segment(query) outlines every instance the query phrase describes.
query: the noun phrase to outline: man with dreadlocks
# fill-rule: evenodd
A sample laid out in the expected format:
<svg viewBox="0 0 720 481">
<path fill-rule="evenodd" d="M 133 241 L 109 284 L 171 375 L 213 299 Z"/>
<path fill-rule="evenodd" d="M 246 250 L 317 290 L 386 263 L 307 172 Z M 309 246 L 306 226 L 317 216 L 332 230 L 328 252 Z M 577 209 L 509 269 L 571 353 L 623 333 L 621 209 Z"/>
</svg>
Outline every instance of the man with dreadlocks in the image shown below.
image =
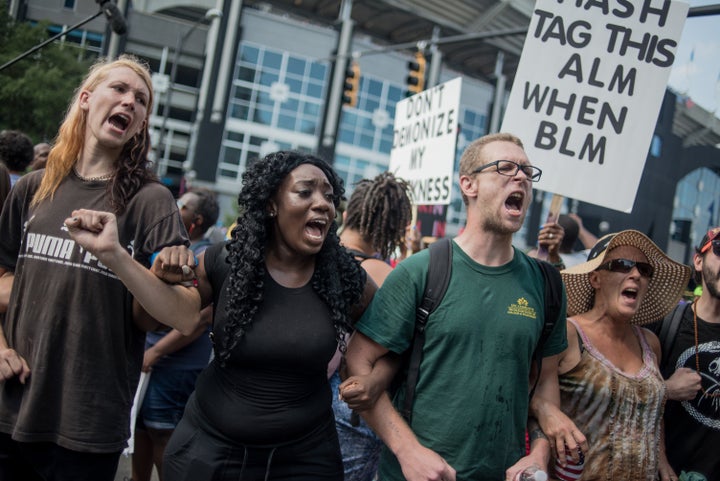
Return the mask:
<svg viewBox="0 0 720 481">
<path fill-rule="evenodd" d="M 182 418 L 166 447 L 162 476 L 173 481 L 260 479 L 275 481 L 339 481 L 343 479 L 342 461 L 332 411 L 327 366 L 339 343 L 344 351 L 345 336 L 374 293 L 374 287 L 358 264 L 340 244 L 334 219 L 343 191 L 342 181 L 327 163 L 314 156 L 296 152 L 276 152 L 252 164 L 243 175 L 243 186 L 237 200 L 240 214 L 229 244 L 219 243 L 203 252 L 193 274 L 195 263 L 192 251 L 183 247 L 169 247 L 159 252 L 152 269 L 162 279 L 190 281 L 188 287 L 166 284 L 146 270 L 139 270 L 116 243 L 112 213 L 77 212 L 77 220 L 68 219 L 72 236 L 123 279 L 152 316 L 184 333 L 191 332 L 198 322 L 201 307 L 214 303 L 213 338 L 216 357 L 199 377 Z M 86 224 L 94 215 L 100 220 L 95 224 Z"/>
<path fill-rule="evenodd" d="M 374 282 L 380 286 L 392 269 L 387 261 L 391 255 L 404 241 L 404 231 L 411 221 L 412 209 L 410 185 L 386 171 L 372 179 L 364 179 L 358 182 L 347 206 L 340 242 L 358 261 Z M 382 443 L 372 431 L 337 395 L 341 381 L 338 369 L 332 369 L 331 385 L 334 393 L 333 406 L 341 448 L 346 481 L 372 481 L 376 473 Z M 377 363 L 380 368 L 392 366 L 392 364 Z M 372 375 L 386 376 L 380 371 Z"/>
</svg>

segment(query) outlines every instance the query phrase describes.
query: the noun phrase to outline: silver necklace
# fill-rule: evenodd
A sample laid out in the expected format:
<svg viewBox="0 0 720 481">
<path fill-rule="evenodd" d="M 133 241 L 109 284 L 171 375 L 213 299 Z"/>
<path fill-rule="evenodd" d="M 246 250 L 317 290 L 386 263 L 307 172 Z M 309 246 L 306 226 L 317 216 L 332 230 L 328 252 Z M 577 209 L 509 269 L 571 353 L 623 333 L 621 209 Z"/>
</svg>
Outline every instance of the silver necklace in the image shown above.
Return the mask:
<svg viewBox="0 0 720 481">
<path fill-rule="evenodd" d="M 79 174 L 75 166 L 72 167 L 73 171 L 76 176 L 83 182 L 93 182 L 106 181 L 111 180 L 114 174 L 112 172 L 110 173 L 92 177 L 85 177 Z"/>
</svg>

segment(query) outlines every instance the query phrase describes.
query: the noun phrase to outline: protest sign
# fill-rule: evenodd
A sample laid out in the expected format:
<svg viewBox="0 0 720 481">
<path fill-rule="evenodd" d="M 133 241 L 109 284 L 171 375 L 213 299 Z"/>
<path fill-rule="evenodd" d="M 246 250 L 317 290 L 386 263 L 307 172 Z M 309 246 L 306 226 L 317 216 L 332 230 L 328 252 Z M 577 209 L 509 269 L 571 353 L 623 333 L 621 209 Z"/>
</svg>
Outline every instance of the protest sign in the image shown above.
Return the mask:
<svg viewBox="0 0 720 481">
<path fill-rule="evenodd" d="M 452 187 L 458 123 L 461 82 L 461 78 L 457 78 L 397 102 L 395 118 L 393 145 L 390 156 L 389 171 L 411 183 L 414 196 L 414 203 L 418 205 L 431 204 L 449 204 Z"/>
<path fill-rule="evenodd" d="M 688 8 L 686 3 L 667 0 L 537 0 L 503 121 L 502 130 L 520 136 L 532 163 L 543 170 L 543 175 L 536 188 L 624 212 L 631 212 L 642 173 Z"/>
<path fill-rule="evenodd" d="M 423 237 L 430 237 L 441 238 L 445 236 L 446 224 L 446 220 L 448 205 L 421 205 L 417 207 L 417 220 L 414 225 L 419 231 Z"/>
</svg>

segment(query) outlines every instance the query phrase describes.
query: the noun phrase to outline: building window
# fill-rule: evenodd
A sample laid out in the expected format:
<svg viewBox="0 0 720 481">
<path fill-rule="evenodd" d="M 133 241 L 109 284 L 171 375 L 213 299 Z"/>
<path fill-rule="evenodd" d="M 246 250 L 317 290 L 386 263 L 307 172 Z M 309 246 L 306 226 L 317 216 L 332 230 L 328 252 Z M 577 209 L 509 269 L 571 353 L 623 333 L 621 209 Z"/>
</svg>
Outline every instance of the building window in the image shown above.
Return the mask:
<svg viewBox="0 0 720 481">
<path fill-rule="evenodd" d="M 230 95 L 229 115 L 221 150 L 216 180 L 223 182 L 239 182 L 242 174 L 250 163 L 260 155 L 264 145 L 273 145 L 281 149 L 314 150 L 320 131 L 329 79 L 330 65 L 310 58 L 244 41 L 240 44 Z M 397 103 L 404 98 L 405 86 L 365 73 L 360 76 L 358 102 L 355 107 L 342 106 L 339 122 L 334 167 L 345 183 L 347 196 L 351 196 L 355 183 L 364 178 L 371 178 L 387 170 L 393 142 L 393 126 Z M 461 154 L 469 143 L 487 132 L 487 115 L 481 111 L 460 107 L 460 128 L 455 159 L 456 171 Z M 448 210 L 448 233 L 456 232 L 465 223 L 465 214 L 456 179 L 453 179 L 452 202 Z"/>
<path fill-rule="evenodd" d="M 654 134 L 651 142 L 650 151 L 651 156 L 657 158 L 661 157 L 662 151 L 662 139 L 658 134 Z"/>
<path fill-rule="evenodd" d="M 308 59 L 244 42 L 241 46 L 231 93 L 230 112 L 231 117 L 282 129 L 317 135 L 319 130 L 324 96 L 324 88 L 328 71 L 327 66 Z"/>
<path fill-rule="evenodd" d="M 677 183 L 672 219 L 690 219 L 691 223 L 688 236 L 691 245 L 697 245 L 708 229 L 720 224 L 720 202 L 716 194 L 720 191 L 720 177 L 714 170 L 707 168 L 699 168 L 690 172 Z M 692 258 L 684 260 L 691 263 Z"/>
<path fill-rule="evenodd" d="M 459 172 L 459 167 L 460 157 L 465 149 L 471 142 L 487 133 L 487 114 L 470 109 L 461 107 L 460 112 L 459 131 L 457 137 L 454 172 Z M 459 189 L 457 179 L 453 179 L 453 193 L 451 197 L 451 202 L 447 211 L 447 234 L 455 233 L 464 225 L 466 218 L 466 214 Z"/>
<path fill-rule="evenodd" d="M 75 9 L 76 0 L 64 0 L 63 8 L 73 10 Z"/>
<path fill-rule="evenodd" d="M 94 58 L 101 54 L 102 50 L 103 35 L 85 30 L 79 29 L 75 29 L 61 37 L 60 41 L 67 45 L 71 46 L 78 47 L 78 60 Z M 47 31 L 52 35 L 56 35 L 65 29 L 61 26 L 55 25 L 49 25 Z"/>
</svg>

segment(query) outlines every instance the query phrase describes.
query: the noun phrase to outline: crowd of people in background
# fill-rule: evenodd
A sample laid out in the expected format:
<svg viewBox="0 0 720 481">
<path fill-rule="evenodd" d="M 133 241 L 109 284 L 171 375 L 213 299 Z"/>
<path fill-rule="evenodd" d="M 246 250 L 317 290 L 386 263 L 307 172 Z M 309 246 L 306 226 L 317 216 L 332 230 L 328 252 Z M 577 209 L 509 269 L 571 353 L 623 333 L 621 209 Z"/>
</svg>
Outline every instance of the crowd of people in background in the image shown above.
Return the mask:
<svg viewBox="0 0 720 481">
<path fill-rule="evenodd" d="M 711 228 L 697 246 L 690 267 L 670 259 L 646 234 L 630 229 L 597 238 L 575 213 L 562 214 L 539 229 L 537 248 L 525 252 L 511 243 L 524 222 L 541 172 L 526 155 L 522 141 L 511 133 L 490 134 L 473 141 L 461 156 L 458 181 L 468 219 L 461 233 L 446 244 L 419 235 L 409 183 L 387 172 L 354 184 L 350 197 L 333 167 L 314 155 L 292 151 L 273 152 L 252 163 L 243 175 L 235 221 L 222 236 L 218 198 L 211 190 L 191 187 L 175 199 L 152 171 L 148 125 L 154 97 L 150 72 L 139 58 L 125 56 L 96 63 L 79 86 L 54 141 L 36 143 L 18 130 L 0 131 L 0 480 L 114 480 L 121 452 L 132 438 L 132 481 L 149 481 L 154 468 L 160 480 L 439 480 L 518 481 L 544 470 L 555 480 L 707 481 L 720 479 L 720 462 L 713 451 L 720 441 L 720 227 Z M 446 290 L 428 293 L 434 256 L 446 247 Z M 686 295 L 692 282 L 701 288 L 696 296 Z M 419 350 L 418 364 L 409 363 L 411 350 Z"/>
</svg>

